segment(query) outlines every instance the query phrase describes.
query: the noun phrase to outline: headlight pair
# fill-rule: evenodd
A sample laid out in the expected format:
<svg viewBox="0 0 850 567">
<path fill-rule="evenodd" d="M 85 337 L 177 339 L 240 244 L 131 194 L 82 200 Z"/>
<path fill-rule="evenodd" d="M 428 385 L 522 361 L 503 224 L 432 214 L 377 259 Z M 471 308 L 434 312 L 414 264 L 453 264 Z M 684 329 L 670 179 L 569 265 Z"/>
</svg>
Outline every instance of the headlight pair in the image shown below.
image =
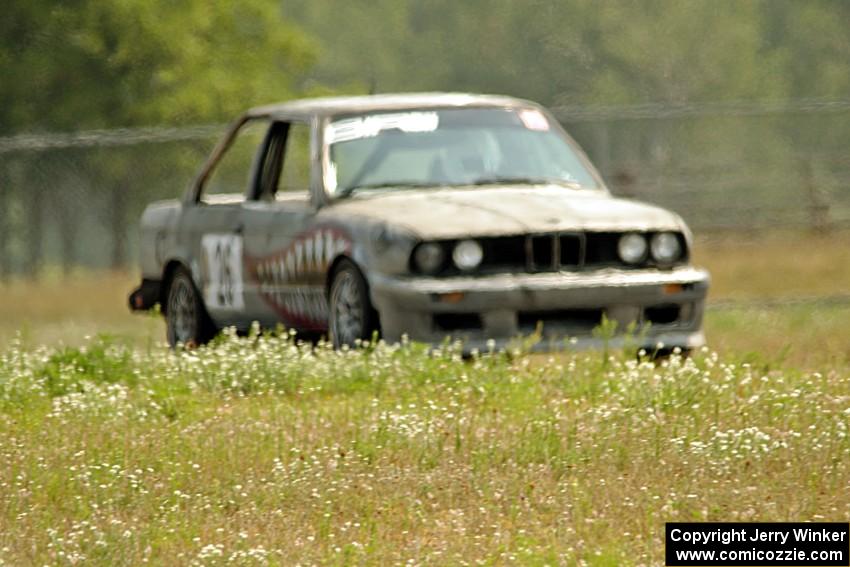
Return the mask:
<svg viewBox="0 0 850 567">
<path fill-rule="evenodd" d="M 683 250 L 678 235 L 671 232 L 662 232 L 654 234 L 649 241 L 645 235 L 638 233 L 629 233 L 620 237 L 618 244 L 618 253 L 621 260 L 628 264 L 638 264 L 644 262 L 650 253 L 653 260 L 660 264 L 671 264 L 679 259 L 682 255 Z"/>
<path fill-rule="evenodd" d="M 413 258 L 415 266 L 421 272 L 427 274 L 435 274 L 445 265 L 445 251 L 443 245 L 431 242 L 421 244 L 416 248 Z M 478 267 L 483 259 L 483 251 L 481 246 L 476 240 L 463 240 L 454 245 L 451 256 L 454 265 L 462 271 L 469 271 Z"/>
</svg>

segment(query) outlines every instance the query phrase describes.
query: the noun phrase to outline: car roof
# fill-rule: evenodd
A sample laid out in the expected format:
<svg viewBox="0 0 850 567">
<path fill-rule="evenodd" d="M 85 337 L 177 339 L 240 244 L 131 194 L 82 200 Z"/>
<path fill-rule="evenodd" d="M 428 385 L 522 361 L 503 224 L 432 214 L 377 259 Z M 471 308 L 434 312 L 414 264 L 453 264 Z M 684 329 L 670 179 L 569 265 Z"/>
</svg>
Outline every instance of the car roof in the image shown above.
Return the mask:
<svg viewBox="0 0 850 567">
<path fill-rule="evenodd" d="M 429 108 L 498 107 L 538 107 L 536 103 L 507 96 L 434 92 L 430 93 L 409 93 L 307 98 L 253 108 L 244 115 L 248 118 L 308 119 L 314 116 L 328 116 L 388 110 L 405 110 Z"/>
</svg>

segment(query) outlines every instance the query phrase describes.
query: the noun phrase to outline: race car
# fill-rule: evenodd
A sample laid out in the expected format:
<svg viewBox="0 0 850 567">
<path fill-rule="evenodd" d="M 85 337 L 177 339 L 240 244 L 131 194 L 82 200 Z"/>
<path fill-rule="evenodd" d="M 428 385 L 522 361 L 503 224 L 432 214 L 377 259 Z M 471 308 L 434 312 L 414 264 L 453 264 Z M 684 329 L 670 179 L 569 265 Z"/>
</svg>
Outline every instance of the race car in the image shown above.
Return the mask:
<svg viewBox="0 0 850 567">
<path fill-rule="evenodd" d="M 584 153 L 546 109 L 532 102 L 504 96 L 425 93 L 303 99 L 248 110 L 232 124 L 182 199 L 152 203 L 141 219 L 141 284 L 130 296 L 130 308 L 143 311 L 160 305 L 171 346 L 203 344 L 224 327 L 283 326 L 304 334 L 328 336 L 335 347 L 354 346 L 378 336 L 391 343 L 403 339 L 433 344 L 458 340 L 466 351 L 504 348 L 517 338 L 536 333 L 535 349 L 611 345 L 637 340 L 636 348 L 690 349 L 703 344 L 702 316 L 710 275 L 690 264 L 691 234 L 680 216 L 653 205 L 613 197 Z M 617 331 L 611 336 L 594 331 L 604 319 Z"/>
</svg>

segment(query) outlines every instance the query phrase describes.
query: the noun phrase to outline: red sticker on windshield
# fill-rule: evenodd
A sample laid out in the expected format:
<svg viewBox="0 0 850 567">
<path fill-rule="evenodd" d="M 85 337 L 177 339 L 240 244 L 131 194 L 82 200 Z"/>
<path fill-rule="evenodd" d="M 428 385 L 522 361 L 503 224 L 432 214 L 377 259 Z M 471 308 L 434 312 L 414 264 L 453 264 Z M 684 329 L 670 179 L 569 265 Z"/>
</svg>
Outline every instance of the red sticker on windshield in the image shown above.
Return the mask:
<svg viewBox="0 0 850 567">
<path fill-rule="evenodd" d="M 549 123 L 543 113 L 535 109 L 526 109 L 518 111 L 519 117 L 523 124 L 527 129 L 539 131 L 545 131 L 549 129 Z"/>
</svg>

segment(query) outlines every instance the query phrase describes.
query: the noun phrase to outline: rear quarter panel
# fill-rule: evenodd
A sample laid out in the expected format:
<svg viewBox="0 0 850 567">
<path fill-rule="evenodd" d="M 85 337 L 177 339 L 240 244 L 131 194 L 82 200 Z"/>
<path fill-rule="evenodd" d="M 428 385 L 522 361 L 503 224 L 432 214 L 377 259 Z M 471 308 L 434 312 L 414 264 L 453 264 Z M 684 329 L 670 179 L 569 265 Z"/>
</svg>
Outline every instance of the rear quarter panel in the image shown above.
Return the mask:
<svg viewBox="0 0 850 567">
<path fill-rule="evenodd" d="M 181 207 L 178 200 L 156 202 L 148 206 L 143 213 L 140 224 L 140 263 L 143 278 L 158 280 L 162 278 L 164 266 L 168 258 L 175 255 L 176 241 L 176 227 Z"/>
</svg>

